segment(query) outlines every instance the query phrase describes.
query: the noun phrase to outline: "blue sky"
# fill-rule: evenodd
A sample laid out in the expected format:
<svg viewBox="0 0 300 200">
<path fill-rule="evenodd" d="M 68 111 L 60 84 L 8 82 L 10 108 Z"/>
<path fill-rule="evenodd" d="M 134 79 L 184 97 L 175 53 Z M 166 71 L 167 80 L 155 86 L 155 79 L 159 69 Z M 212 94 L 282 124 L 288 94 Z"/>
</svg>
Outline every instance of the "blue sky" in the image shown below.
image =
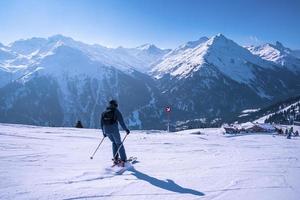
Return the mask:
<svg viewBox="0 0 300 200">
<path fill-rule="evenodd" d="M 0 42 L 6 44 L 21 38 L 40 37 L 46 37 L 56 34 L 62 34 L 87 43 L 96 43 L 112 47 L 120 46 L 131 47 L 146 43 L 153 43 L 162 48 L 173 48 L 187 41 L 195 40 L 202 36 L 210 36 L 221 33 L 242 45 L 257 44 L 265 42 L 274 42 L 278 40 L 288 47 L 295 49 L 300 49 L 300 0 L 104 0 L 0 0 Z"/>
</svg>

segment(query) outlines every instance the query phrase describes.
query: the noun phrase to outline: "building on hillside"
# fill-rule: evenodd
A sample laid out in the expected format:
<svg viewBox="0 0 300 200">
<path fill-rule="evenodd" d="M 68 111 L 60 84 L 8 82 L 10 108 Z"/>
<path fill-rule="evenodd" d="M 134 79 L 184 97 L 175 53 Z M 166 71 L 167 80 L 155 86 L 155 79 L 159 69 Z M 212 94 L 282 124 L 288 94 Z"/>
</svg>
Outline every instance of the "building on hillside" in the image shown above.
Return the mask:
<svg viewBox="0 0 300 200">
<path fill-rule="evenodd" d="M 230 125 L 223 125 L 223 127 L 225 131 L 225 133 L 231 134 L 234 133 L 256 133 L 258 132 L 267 133 L 276 131 L 274 126 L 270 124 L 264 124 L 248 122 L 247 123 Z"/>
</svg>

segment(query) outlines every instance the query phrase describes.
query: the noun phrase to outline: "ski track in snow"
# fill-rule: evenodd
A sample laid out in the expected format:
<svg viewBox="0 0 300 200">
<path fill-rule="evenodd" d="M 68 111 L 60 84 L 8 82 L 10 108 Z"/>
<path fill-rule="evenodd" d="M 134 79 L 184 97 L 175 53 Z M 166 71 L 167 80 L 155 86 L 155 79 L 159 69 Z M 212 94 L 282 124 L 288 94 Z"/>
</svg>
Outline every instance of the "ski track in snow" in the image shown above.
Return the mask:
<svg viewBox="0 0 300 200">
<path fill-rule="evenodd" d="M 200 129 L 202 134 L 198 135 L 199 130 L 189 130 L 176 133 L 166 133 L 162 131 L 133 131 L 126 141 L 125 145 L 128 156 L 138 156 L 138 161 L 133 168 L 122 175 L 116 175 L 108 169 L 111 164 L 111 147 L 108 139 L 103 143 L 93 160 L 88 159 L 102 138 L 98 130 L 92 129 L 54 128 L 7 124 L 0 124 L 0 199 L 64 199 L 68 200 L 85 199 L 176 199 L 207 199 L 211 200 L 264 199 L 277 200 L 275 199 L 296 200 L 300 197 L 300 138 L 294 138 L 288 141 L 285 137 L 269 134 L 233 135 L 223 135 L 222 129 Z"/>
</svg>

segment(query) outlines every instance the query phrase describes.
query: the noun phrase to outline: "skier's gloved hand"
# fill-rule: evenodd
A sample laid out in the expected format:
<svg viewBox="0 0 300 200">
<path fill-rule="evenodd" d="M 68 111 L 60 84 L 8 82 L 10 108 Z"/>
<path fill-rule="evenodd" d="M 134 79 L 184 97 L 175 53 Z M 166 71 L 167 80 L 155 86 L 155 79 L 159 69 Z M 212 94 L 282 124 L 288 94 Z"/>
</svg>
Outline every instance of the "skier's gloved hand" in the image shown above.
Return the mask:
<svg viewBox="0 0 300 200">
<path fill-rule="evenodd" d="M 131 130 L 127 129 L 125 130 L 127 135 L 131 132 L 129 131 Z"/>
<path fill-rule="evenodd" d="M 107 135 L 103 133 L 103 137 L 107 137 Z"/>
</svg>

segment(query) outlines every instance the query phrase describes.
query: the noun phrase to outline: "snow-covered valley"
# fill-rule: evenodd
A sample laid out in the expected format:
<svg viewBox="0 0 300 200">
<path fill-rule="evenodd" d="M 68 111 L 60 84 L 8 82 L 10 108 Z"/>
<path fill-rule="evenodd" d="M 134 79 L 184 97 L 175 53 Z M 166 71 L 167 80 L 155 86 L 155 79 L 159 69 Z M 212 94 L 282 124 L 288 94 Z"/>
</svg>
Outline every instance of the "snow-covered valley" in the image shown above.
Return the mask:
<svg viewBox="0 0 300 200">
<path fill-rule="evenodd" d="M 166 133 L 162 131 L 132 131 L 125 143 L 128 156 L 137 156 L 138 160 L 133 169 L 119 176 L 113 175 L 105 170 L 111 165 L 111 144 L 106 139 L 93 160 L 88 159 L 97 146 L 102 136 L 101 131 L 94 129 L 54 128 L 7 124 L 0 124 L 0 199 L 125 199 L 218 199 L 227 200 L 243 199 L 298 200 L 300 195 L 300 138 L 296 137 L 289 140 L 284 137 L 271 134 L 223 135 L 223 129 L 196 129 L 173 133 Z"/>
</svg>

